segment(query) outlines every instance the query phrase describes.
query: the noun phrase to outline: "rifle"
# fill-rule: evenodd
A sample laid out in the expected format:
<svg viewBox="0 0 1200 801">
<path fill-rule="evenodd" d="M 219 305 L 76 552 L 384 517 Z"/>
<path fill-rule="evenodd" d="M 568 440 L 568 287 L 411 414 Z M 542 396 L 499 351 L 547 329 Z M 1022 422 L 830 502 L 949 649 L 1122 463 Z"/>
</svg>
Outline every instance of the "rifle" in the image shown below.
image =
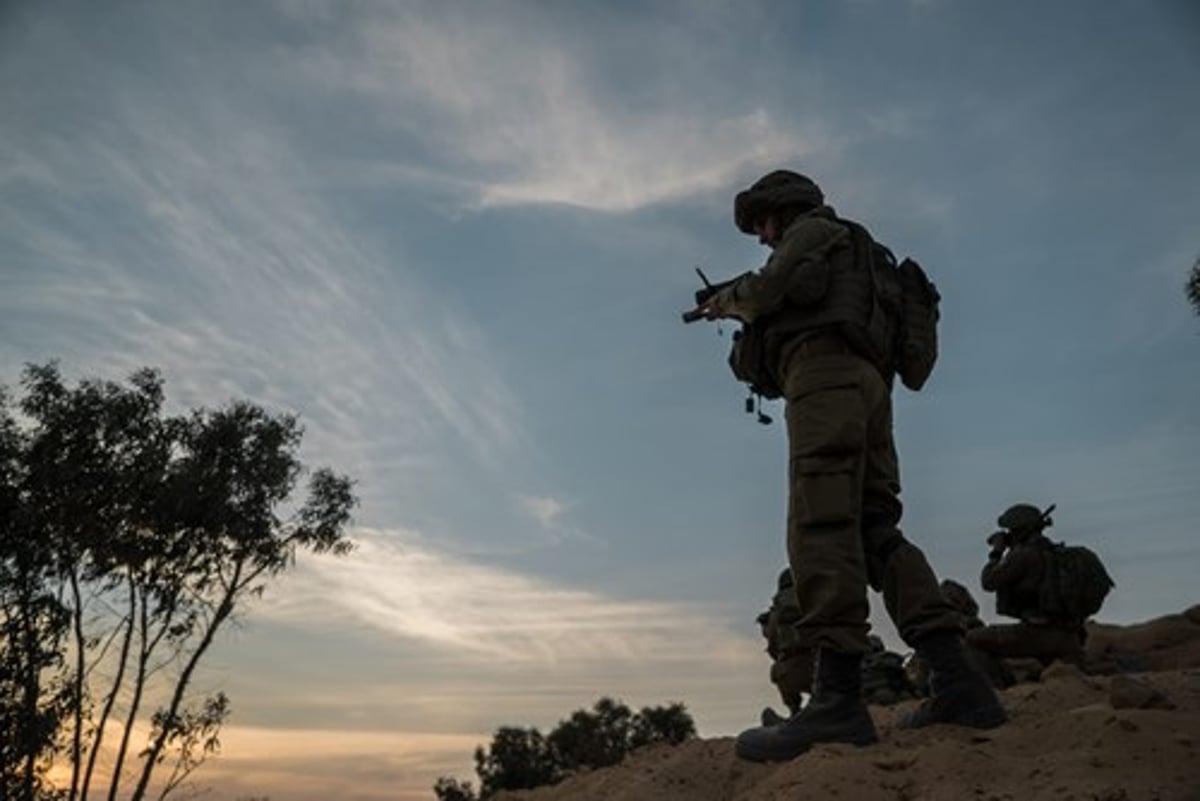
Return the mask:
<svg viewBox="0 0 1200 801">
<path fill-rule="evenodd" d="M 742 330 L 734 332 L 732 336 L 734 343 L 730 358 L 730 365 L 737 377 L 751 386 L 751 394 L 745 400 L 745 410 L 748 414 L 757 412 L 757 421 L 764 425 L 772 423 L 772 418 L 762 412 L 761 403 L 763 395 L 768 393 L 763 384 L 757 384 L 739 372 L 739 367 L 735 365 L 739 352 L 745 353 L 747 325 L 744 320 Z M 684 324 L 707 318 L 703 308 L 714 295 L 735 284 L 751 273 L 747 272 L 716 284 L 711 283 L 700 267 L 694 269 L 705 286 L 695 292 L 696 307 L 681 314 Z M 767 394 L 772 398 L 780 396 L 779 390 L 774 390 L 774 394 Z M 735 319 L 742 320 L 737 314 L 731 314 Z"/>
<path fill-rule="evenodd" d="M 737 282 L 743 276 L 738 276 L 716 284 L 712 284 L 700 268 L 696 266 L 695 270 L 704 284 L 703 288 L 696 290 L 694 295 L 695 301 L 695 308 L 682 312 L 682 319 L 685 324 L 691 323 L 705 318 L 705 312 L 701 309 L 714 295 Z"/>
</svg>

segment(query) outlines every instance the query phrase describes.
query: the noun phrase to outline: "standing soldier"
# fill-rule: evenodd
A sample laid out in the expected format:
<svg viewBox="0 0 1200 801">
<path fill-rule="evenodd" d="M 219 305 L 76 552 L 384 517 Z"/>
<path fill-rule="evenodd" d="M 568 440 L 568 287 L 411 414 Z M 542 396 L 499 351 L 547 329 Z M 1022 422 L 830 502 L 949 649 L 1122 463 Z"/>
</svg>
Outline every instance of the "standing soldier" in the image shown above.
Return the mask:
<svg viewBox="0 0 1200 801">
<path fill-rule="evenodd" d="M 899 466 L 892 433 L 891 387 L 897 364 L 898 310 L 880 265 L 880 249 L 863 226 L 838 218 L 812 179 L 781 169 L 765 176 L 735 197 L 735 225 L 773 251 L 765 265 L 705 298 L 685 318 L 738 318 L 744 325 L 731 361 L 735 374 L 758 390 L 772 389 L 785 398 L 789 456 L 788 555 L 802 617 L 795 625 L 803 646 L 815 649 L 815 685 L 810 703 L 782 724 L 746 730 L 736 740 L 737 755 L 755 761 L 787 761 L 818 743 L 839 742 L 866 745 L 877 741 L 875 726 L 862 696 L 861 660 L 869 650 L 867 585 L 883 593 L 887 609 L 902 638 L 931 666 L 933 695 L 902 722 L 910 728 L 946 722 L 989 729 L 1007 718 L 989 682 L 970 666 L 964 654 L 960 619 L 939 591 L 938 581 L 921 550 L 900 534 Z"/>
</svg>

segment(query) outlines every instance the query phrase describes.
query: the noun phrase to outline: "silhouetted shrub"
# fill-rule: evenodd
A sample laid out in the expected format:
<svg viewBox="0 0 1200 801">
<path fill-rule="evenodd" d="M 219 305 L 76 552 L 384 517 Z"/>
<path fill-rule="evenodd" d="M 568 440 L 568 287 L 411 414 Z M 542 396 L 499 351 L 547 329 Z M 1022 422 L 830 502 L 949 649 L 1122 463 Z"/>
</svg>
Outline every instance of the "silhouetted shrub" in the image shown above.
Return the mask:
<svg viewBox="0 0 1200 801">
<path fill-rule="evenodd" d="M 681 702 L 662 707 L 647 707 L 635 714 L 624 703 L 605 697 L 598 700 L 591 710 L 576 710 L 545 738 L 534 728 L 503 727 L 497 730 L 488 749 L 479 746 L 475 752 L 476 772 L 480 780 L 479 796 L 475 796 L 471 784 L 446 777 L 439 778 L 433 789 L 438 801 L 485 801 L 500 790 L 527 789 L 556 783 L 575 770 L 605 767 L 619 763 L 634 749 L 655 743 L 678 744 L 696 734 L 694 722 Z"/>
<path fill-rule="evenodd" d="M 476 796 L 470 782 L 463 782 L 447 777 L 440 777 L 433 787 L 436 798 L 440 801 L 476 801 Z"/>
<path fill-rule="evenodd" d="M 558 766 L 564 770 L 573 770 L 583 767 L 597 768 L 616 764 L 624 758 L 629 749 L 633 715 L 628 707 L 609 698 L 602 698 L 596 702 L 593 711 L 577 710 L 566 720 L 561 722 L 549 736 L 548 740 Z"/>
<path fill-rule="evenodd" d="M 696 735 L 696 728 L 693 720 L 682 703 L 674 703 L 665 707 L 643 708 L 633 721 L 630 734 L 630 750 L 654 743 L 662 743 L 676 745 Z"/>
<path fill-rule="evenodd" d="M 525 729 L 514 727 L 503 727 L 497 730 L 487 751 L 480 747 L 475 750 L 476 772 L 480 780 L 480 798 L 488 798 L 500 790 L 527 789 L 554 783 L 561 777 L 547 741 L 536 728 Z"/>
</svg>

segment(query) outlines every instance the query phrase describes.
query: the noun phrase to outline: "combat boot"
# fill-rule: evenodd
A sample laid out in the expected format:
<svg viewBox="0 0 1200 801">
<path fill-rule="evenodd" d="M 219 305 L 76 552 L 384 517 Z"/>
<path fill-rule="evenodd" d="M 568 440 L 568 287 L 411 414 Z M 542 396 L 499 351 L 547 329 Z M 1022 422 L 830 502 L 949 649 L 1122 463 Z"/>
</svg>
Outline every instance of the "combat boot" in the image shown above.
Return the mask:
<svg viewBox="0 0 1200 801">
<path fill-rule="evenodd" d="M 1007 715 L 988 679 L 968 663 L 961 638 L 953 631 L 938 631 L 927 636 L 916 645 L 917 654 L 930 669 L 930 688 L 932 696 L 899 721 L 898 728 L 918 728 L 937 723 L 946 723 L 982 729 L 994 728 L 1007 721 Z"/>
<path fill-rule="evenodd" d="M 761 725 L 765 727 L 777 726 L 785 722 L 788 718 L 778 712 L 772 707 L 765 707 L 760 714 Z"/>
<path fill-rule="evenodd" d="M 836 653 L 823 648 L 818 650 L 816 661 L 816 678 L 811 699 L 802 709 L 780 724 L 746 730 L 737 737 L 735 751 L 740 758 L 759 762 L 785 761 L 797 757 L 818 743 L 846 743 L 862 746 L 876 743 L 877 736 L 873 721 L 862 698 L 861 655 Z"/>
</svg>

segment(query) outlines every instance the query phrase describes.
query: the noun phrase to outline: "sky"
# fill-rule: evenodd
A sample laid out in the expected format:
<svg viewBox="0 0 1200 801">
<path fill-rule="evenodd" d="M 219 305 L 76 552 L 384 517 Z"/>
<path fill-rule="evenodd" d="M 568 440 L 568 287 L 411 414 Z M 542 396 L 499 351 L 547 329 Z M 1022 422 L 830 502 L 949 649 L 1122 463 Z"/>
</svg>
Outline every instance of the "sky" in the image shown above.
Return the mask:
<svg viewBox="0 0 1200 801">
<path fill-rule="evenodd" d="M 1058 504 L 1052 537 L 1087 544 L 1103 556 L 1118 583 L 1099 619 L 1130 623 L 1191 606 L 1200 558 L 1200 323 L 1182 289 L 1200 247 L 1200 12 L 1188 1 L 731 0 L 408 2 L 67 2 L 0 2 L 0 383 L 16 388 L 24 364 L 58 360 L 65 377 L 122 380 L 142 365 L 161 369 L 175 411 L 244 399 L 301 417 L 304 460 L 356 479 L 355 552 L 347 558 L 304 557 L 217 643 L 199 682 L 226 690 L 234 707 L 219 757 L 195 775 L 211 799 L 394 801 L 429 797 L 438 775 L 474 779 L 471 752 L 502 725 L 552 727 L 606 695 L 637 708 L 683 701 L 705 737 L 735 735 L 776 699 L 755 617 L 767 604 L 784 561 L 785 445 L 781 424 L 756 425 L 725 362 L 733 326 L 681 323 L 702 267 L 714 280 L 761 266 L 767 253 L 732 224 L 732 196 L 768 170 L 787 167 L 814 177 L 835 209 L 925 266 L 943 294 L 940 363 L 924 391 L 894 394 L 907 536 L 923 548 L 938 574 L 965 582 L 990 612 L 977 581 L 997 515 L 1012 503 Z M 889 645 L 906 651 L 874 595 L 872 622 Z"/>
</svg>

